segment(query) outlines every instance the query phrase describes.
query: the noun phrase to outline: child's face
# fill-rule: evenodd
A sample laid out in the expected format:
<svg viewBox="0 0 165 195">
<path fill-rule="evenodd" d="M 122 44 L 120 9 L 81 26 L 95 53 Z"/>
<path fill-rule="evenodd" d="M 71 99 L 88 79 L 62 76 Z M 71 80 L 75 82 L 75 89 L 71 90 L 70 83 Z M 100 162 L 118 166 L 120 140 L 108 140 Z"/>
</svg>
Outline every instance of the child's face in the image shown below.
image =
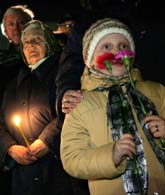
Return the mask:
<svg viewBox="0 0 165 195">
<path fill-rule="evenodd" d="M 97 56 L 100 56 L 104 54 L 105 53 L 110 52 L 114 54 L 117 54 L 119 51 L 127 49 L 130 49 L 130 45 L 128 41 L 124 35 L 116 33 L 112 33 L 114 34 L 110 34 L 103 37 L 98 44 L 94 52 L 93 59 L 92 65 L 93 63 L 96 69 L 97 69 L 96 65 L 96 60 Z M 113 76 L 120 76 L 126 73 L 127 71 L 127 70 L 124 65 L 120 63 L 121 64 L 117 63 L 119 64 L 112 64 L 112 72 Z M 107 74 L 111 75 L 111 73 L 107 70 L 103 69 L 99 69 L 99 71 L 100 71 Z"/>
</svg>

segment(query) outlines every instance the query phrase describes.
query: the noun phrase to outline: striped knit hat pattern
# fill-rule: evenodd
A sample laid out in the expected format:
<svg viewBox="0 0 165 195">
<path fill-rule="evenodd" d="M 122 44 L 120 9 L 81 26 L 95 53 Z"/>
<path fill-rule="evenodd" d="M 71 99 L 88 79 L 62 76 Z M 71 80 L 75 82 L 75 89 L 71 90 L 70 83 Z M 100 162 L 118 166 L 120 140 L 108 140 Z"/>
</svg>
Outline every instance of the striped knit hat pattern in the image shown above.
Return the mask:
<svg viewBox="0 0 165 195">
<path fill-rule="evenodd" d="M 84 37 L 83 38 L 83 56 L 86 66 L 90 67 L 92 66 L 91 62 L 92 62 L 93 55 L 96 47 L 99 42 L 104 36 L 114 33 L 118 33 L 124 35 L 129 42 L 131 50 L 134 52 L 135 52 L 135 45 L 133 37 L 131 31 L 127 25 L 116 19 L 110 18 L 105 18 L 97 21 L 93 24 L 89 28 L 85 33 Z"/>
</svg>

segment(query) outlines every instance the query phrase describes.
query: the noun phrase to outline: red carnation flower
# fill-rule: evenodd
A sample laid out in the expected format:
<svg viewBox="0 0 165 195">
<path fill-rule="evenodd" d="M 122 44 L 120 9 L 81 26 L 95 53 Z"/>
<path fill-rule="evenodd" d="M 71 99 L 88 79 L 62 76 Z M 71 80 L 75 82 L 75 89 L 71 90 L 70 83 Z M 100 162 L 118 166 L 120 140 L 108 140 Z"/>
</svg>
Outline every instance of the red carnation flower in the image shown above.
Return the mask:
<svg viewBox="0 0 165 195">
<path fill-rule="evenodd" d="M 104 55 L 99 56 L 98 55 L 96 60 L 97 66 L 97 68 L 102 69 L 108 69 L 110 72 L 112 69 L 111 65 L 114 59 L 114 55 L 112 53 L 108 52 L 106 53 L 102 54 Z"/>
</svg>

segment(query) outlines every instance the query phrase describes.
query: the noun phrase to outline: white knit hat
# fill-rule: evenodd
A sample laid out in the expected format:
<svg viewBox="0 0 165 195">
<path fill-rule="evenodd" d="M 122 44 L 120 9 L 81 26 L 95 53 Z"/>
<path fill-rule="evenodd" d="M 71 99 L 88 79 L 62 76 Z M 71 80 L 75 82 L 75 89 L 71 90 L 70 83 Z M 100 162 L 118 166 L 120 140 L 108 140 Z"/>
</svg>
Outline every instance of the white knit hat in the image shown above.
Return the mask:
<svg viewBox="0 0 165 195">
<path fill-rule="evenodd" d="M 134 52 L 135 52 L 135 46 L 132 34 L 131 35 L 131 30 L 123 23 L 120 21 L 116 19 L 109 18 L 105 18 L 95 22 L 86 32 L 83 38 L 83 56 L 85 64 L 89 67 L 91 67 L 92 64 L 91 63 L 93 55 L 94 52 L 97 45 L 102 38 L 108 34 L 117 33 L 124 35 L 129 42 L 131 50 Z"/>
</svg>

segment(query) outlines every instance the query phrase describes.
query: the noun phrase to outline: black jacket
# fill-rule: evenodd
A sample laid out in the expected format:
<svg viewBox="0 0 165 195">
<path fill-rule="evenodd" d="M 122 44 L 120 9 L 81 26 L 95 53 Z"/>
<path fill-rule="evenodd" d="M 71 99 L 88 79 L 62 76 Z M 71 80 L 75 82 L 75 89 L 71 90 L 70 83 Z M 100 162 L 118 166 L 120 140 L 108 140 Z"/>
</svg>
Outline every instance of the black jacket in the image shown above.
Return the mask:
<svg viewBox="0 0 165 195">
<path fill-rule="evenodd" d="M 13 165 L 12 169 L 12 189 L 13 195 L 29 195 L 38 194 L 43 195 L 47 194 L 51 195 L 60 194 L 69 194 L 71 189 L 69 182 L 69 178 L 62 168 L 59 156 L 59 146 L 60 130 L 56 129 L 55 94 L 55 79 L 57 72 L 59 55 L 56 54 L 48 58 L 36 69 L 32 72 L 27 68 L 21 69 L 17 77 L 8 87 L 5 93 L 3 104 L 4 121 L 1 122 L 0 131 L 0 161 L 2 166 L 6 165 L 6 163 Z M 32 164 L 23 166 L 13 162 L 7 155 L 8 148 L 14 144 L 26 145 L 20 133 L 12 121 L 14 114 L 18 114 L 22 120 L 21 126 L 25 133 L 27 138 L 30 143 L 37 139 L 41 139 L 49 148 L 50 152 Z"/>
<path fill-rule="evenodd" d="M 0 30 L 0 105 L 3 97 L 3 93 L 7 85 L 18 73 L 21 67 L 25 65 L 22 59 L 22 57 L 19 48 L 18 48 L 3 35 L 1 29 Z"/>
</svg>

